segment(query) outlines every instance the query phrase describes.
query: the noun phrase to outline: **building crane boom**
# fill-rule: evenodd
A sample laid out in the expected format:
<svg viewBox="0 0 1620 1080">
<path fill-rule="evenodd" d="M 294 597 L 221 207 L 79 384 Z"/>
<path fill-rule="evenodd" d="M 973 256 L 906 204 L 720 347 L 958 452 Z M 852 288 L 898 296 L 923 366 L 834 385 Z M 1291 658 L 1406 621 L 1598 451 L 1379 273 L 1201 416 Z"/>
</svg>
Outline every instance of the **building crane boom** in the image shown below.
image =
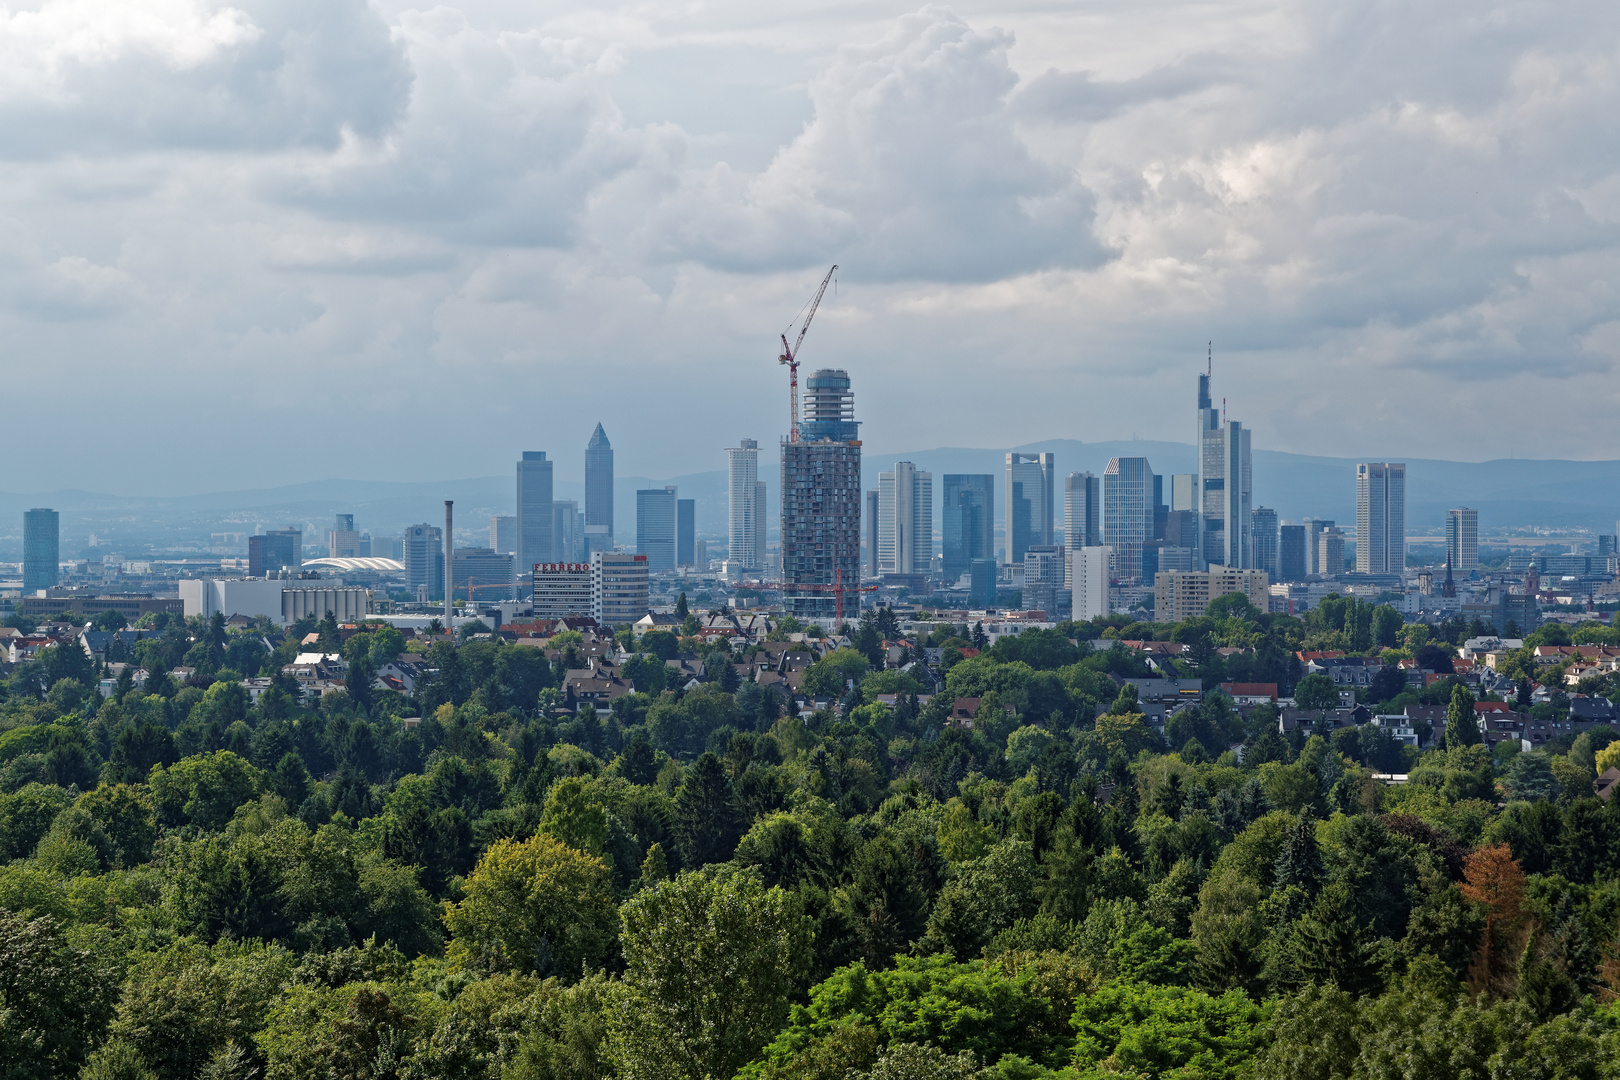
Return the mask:
<svg viewBox="0 0 1620 1080">
<path fill-rule="evenodd" d="M 781 336 L 783 353 L 778 357 L 779 363 L 789 367 L 790 375 L 790 441 L 796 444 L 799 440 L 799 402 L 797 374 L 799 364 L 798 353 L 813 318 L 818 308 L 827 286 L 838 268 L 835 263 L 827 273 L 809 307 L 796 340 L 790 348 L 784 332 Z"/>
</svg>

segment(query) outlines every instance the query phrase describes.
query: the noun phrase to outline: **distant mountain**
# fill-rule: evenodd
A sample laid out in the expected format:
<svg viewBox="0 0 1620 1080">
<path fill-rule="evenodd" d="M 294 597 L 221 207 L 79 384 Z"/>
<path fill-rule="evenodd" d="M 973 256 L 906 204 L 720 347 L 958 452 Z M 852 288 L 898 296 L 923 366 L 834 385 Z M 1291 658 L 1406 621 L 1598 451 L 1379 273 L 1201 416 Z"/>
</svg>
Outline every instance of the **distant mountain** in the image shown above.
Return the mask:
<svg viewBox="0 0 1620 1080">
<path fill-rule="evenodd" d="M 22 495 L 0 492 L 0 556 L 19 557 L 22 511 L 45 505 L 61 511 L 65 557 L 77 554 L 72 544 L 95 532 L 116 546 L 120 538 L 165 543 L 193 542 L 210 534 L 300 525 L 322 538 L 336 512 L 354 513 L 357 526 L 376 535 L 397 535 L 407 524 L 442 521 L 444 498 L 454 499 L 459 543 L 473 542 L 487 532 L 487 518 L 514 510 L 514 478 L 489 476 L 441 482 L 394 482 L 330 479 L 269 488 L 156 498 L 72 490 Z M 1413 535 L 1440 532 L 1446 510 L 1458 505 L 1479 509 L 1482 533 L 1520 525 L 1613 532 L 1620 509 L 1620 462 L 1512 459 L 1473 463 L 1408 458 L 1407 525 Z M 1322 517 L 1353 526 L 1355 514 L 1354 460 L 1255 450 L 1254 463 L 1255 505 L 1274 507 L 1282 518 Z M 635 543 L 635 491 L 675 484 L 682 498 L 694 498 L 699 536 L 724 537 L 728 510 L 724 469 L 660 479 L 620 475 L 615 482 L 615 534 L 621 545 Z M 1162 475 L 1194 471 L 1194 449 L 1188 444 L 1153 441 L 1083 442 L 1059 439 L 1027 444 L 1012 450 L 1055 453 L 1060 503 L 1063 475 L 1082 470 L 1100 475 L 1114 456 L 1143 456 Z M 999 515 L 1007 450 L 947 447 L 897 452 L 864 451 L 863 485 L 874 490 L 879 473 L 903 459 L 933 473 L 937 485 L 946 473 L 988 473 L 994 476 Z M 762 448 L 761 468 L 773 506 L 780 495 L 774 448 Z M 583 502 L 583 482 L 558 478 L 554 497 Z"/>
</svg>

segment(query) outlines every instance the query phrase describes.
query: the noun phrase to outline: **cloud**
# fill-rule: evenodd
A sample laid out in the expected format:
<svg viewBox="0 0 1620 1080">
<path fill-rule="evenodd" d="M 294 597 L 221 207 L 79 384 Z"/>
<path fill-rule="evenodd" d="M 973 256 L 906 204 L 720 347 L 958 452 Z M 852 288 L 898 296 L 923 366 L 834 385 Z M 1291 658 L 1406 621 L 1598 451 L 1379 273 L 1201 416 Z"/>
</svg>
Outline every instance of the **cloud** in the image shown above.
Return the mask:
<svg viewBox="0 0 1620 1080">
<path fill-rule="evenodd" d="M 211 0 L 46 0 L 36 11 L 0 9 L 0 157 L 16 160 L 71 155 L 104 156 L 179 147 L 219 151 L 337 145 L 346 131 L 377 136 L 399 117 L 407 101 L 410 74 L 386 26 L 363 0 L 242 0 L 230 5 Z"/>
<path fill-rule="evenodd" d="M 1095 201 L 1072 169 L 1039 161 L 1013 129 L 1009 99 L 1018 81 L 1007 61 L 1012 36 L 997 30 L 977 31 L 948 11 L 931 7 L 897 20 L 888 34 L 872 45 L 846 47 L 809 89 L 816 113 L 810 125 L 760 174 L 739 173 L 722 164 L 666 201 L 646 239 L 653 258 L 692 259 L 733 272 L 758 272 L 836 261 L 856 280 L 986 281 L 1046 268 L 1095 266 L 1107 256 L 1090 234 Z"/>
</svg>

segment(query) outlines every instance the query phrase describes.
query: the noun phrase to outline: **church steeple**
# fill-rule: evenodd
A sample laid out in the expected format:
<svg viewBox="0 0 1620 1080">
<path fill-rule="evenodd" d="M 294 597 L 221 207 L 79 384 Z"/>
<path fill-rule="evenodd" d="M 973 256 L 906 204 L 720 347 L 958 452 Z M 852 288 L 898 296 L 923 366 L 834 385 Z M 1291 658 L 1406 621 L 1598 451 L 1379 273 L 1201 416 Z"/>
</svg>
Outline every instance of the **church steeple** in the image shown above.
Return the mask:
<svg viewBox="0 0 1620 1080">
<path fill-rule="evenodd" d="M 1456 587 L 1453 579 L 1452 566 L 1452 555 L 1448 550 L 1447 561 L 1447 572 L 1442 591 L 1442 598 L 1454 598 L 1456 595 Z"/>
</svg>

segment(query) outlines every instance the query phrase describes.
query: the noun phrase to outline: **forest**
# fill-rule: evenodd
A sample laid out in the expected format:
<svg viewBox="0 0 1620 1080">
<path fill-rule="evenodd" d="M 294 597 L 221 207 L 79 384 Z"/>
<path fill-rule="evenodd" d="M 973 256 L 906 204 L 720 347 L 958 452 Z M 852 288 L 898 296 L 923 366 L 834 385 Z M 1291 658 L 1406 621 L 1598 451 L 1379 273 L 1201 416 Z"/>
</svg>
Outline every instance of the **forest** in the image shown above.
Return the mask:
<svg viewBox="0 0 1620 1080">
<path fill-rule="evenodd" d="M 802 679 L 835 703 L 802 718 L 781 693 L 746 677 L 757 651 L 666 632 L 618 635 L 637 691 L 602 709 L 561 710 L 564 673 L 582 665 L 586 640 L 568 631 L 543 650 L 476 633 L 416 640 L 374 623 L 346 633 L 330 619 L 289 630 L 156 618 L 127 656 L 150 674 L 141 686 L 126 672 L 103 696 L 99 661 L 66 644 L 16 666 L 0 701 L 0 1078 L 562 1080 L 1079 1080 L 1083 1078 L 1620 1077 L 1620 800 L 1595 797 L 1594 779 L 1620 760 L 1620 734 L 1603 724 L 1531 750 L 1482 738 L 1466 681 L 1453 672 L 1424 687 L 1384 678 L 1360 693 L 1376 713 L 1421 703 L 1448 707 L 1444 737 L 1406 747 L 1375 726 L 1333 728 L 1324 696 L 1318 723 L 1280 732 L 1276 706 L 1236 706 L 1220 682 L 1276 682 L 1304 703 L 1322 696 L 1296 654 L 1325 648 L 1450 672 L 1458 644 L 1481 627 L 1406 625 L 1391 608 L 1336 597 L 1302 617 L 1261 613 L 1229 596 L 1185 624 L 1071 623 L 988 642 L 977 627 L 942 622 L 892 655 L 894 613 L 866 611 L 838 649 L 815 650 L 816 627 L 797 645 L 814 657 Z M 308 702 L 284 667 L 308 633 L 349 662 L 349 688 Z M 1504 664 L 1520 685 L 1563 686 L 1563 666 L 1537 667 L 1536 643 L 1613 642 L 1613 628 L 1545 626 Z M 1155 728 L 1125 678 L 1156 673 L 1202 679 L 1203 700 Z M 374 672 L 403 653 L 432 670 L 410 694 L 372 689 Z M 1123 640 L 1185 644 L 1163 673 Z M 702 679 L 676 686 L 664 660 L 701 659 Z M 1584 680 L 1577 693 L 1620 695 L 1613 675 Z M 953 701 L 980 699 L 971 723 L 951 719 Z M 1533 707 L 1554 718 L 1569 706 L 1563 691 Z M 914 666 L 936 654 L 937 694 Z"/>
</svg>

